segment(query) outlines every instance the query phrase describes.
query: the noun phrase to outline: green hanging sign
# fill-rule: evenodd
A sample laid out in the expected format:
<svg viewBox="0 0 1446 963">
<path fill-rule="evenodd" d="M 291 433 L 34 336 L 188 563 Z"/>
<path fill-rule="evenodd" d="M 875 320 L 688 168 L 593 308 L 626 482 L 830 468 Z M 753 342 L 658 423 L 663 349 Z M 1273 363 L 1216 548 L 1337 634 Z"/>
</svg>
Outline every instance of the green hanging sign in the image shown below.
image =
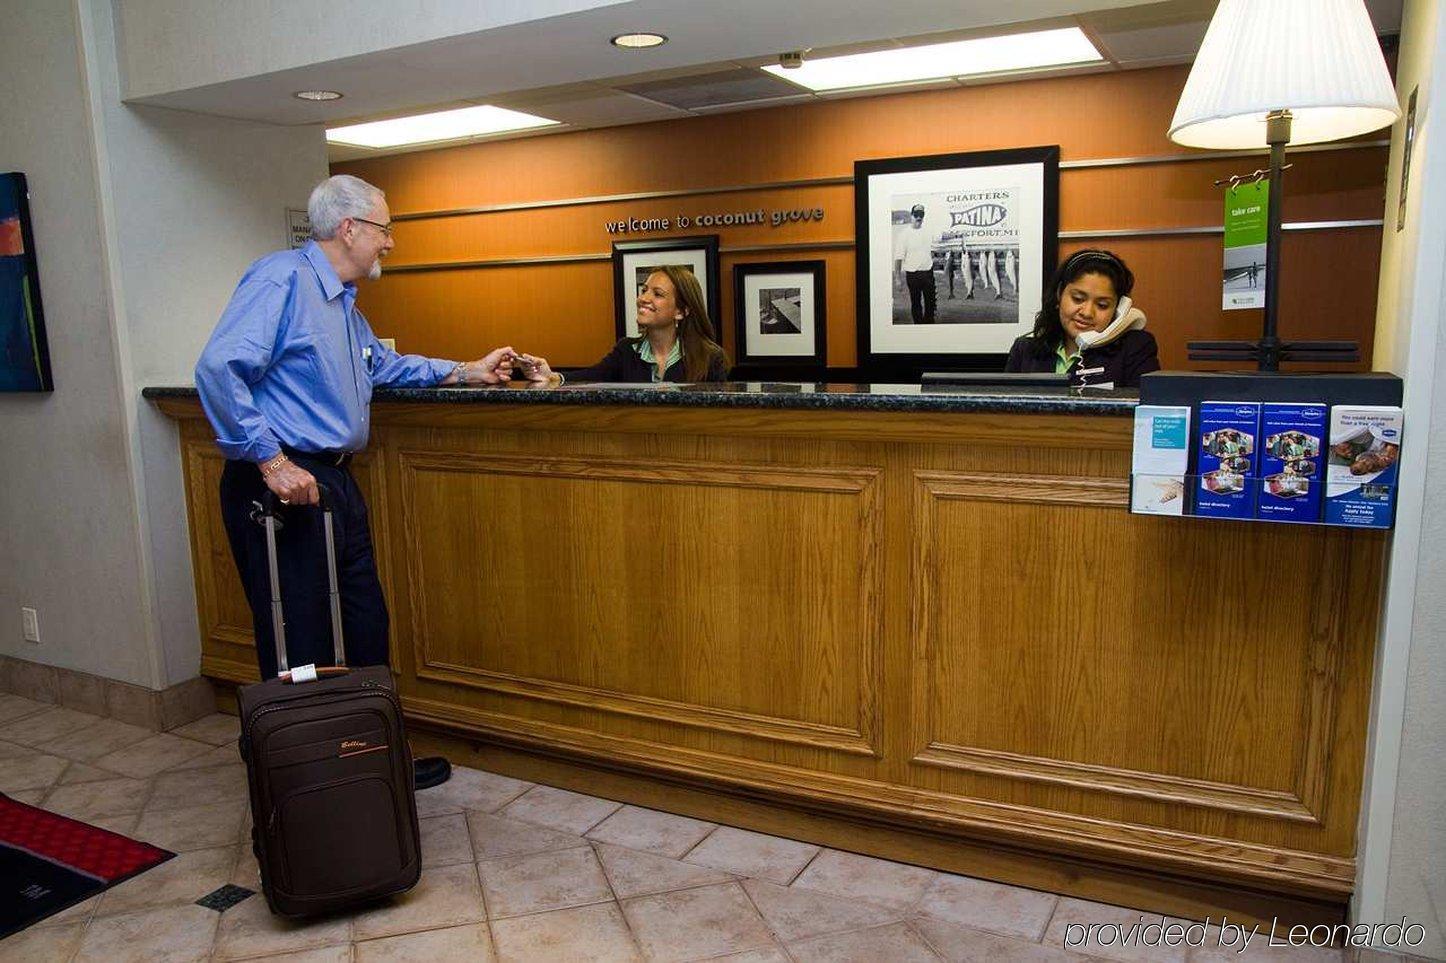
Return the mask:
<svg viewBox="0 0 1446 963">
<path fill-rule="evenodd" d="M 1223 292 L 1222 306 L 1225 310 L 1264 308 L 1265 294 L 1268 195 L 1268 182 L 1262 181 L 1236 184 L 1227 189 L 1225 198 Z"/>
</svg>

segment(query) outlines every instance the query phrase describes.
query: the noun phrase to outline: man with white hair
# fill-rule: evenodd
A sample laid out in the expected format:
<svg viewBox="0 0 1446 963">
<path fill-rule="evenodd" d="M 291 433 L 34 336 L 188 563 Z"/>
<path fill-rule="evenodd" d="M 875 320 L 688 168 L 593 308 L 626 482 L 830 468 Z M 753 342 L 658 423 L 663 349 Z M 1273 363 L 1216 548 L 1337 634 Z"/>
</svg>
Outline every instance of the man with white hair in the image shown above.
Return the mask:
<svg viewBox="0 0 1446 963">
<path fill-rule="evenodd" d="M 372 388 L 494 383 L 509 379 L 514 352 L 505 346 L 472 363 L 399 354 L 381 343 L 355 305 L 357 281 L 381 277 L 381 261 L 393 247 L 389 210 L 383 192 L 359 178 L 338 174 L 316 186 L 308 203 L 313 238 L 302 249 L 266 254 L 247 269 L 194 369 L 201 401 L 227 460 L 220 483 L 222 513 L 233 554 L 252 613 L 261 678 L 273 678 L 277 671 L 264 532 L 252 519 L 253 508 L 269 489 L 288 510 L 277 540 L 289 659 L 292 665 L 331 663 L 330 613 L 325 572 L 325 538 L 319 512 L 298 510 L 319 502 L 318 482 L 325 484 L 333 514 L 342 617 L 348 664 L 360 666 L 388 663 L 388 614 L 375 563 L 366 506 L 347 464 L 367 443 Z M 451 772 L 445 759 L 417 759 L 417 789 L 444 782 Z"/>
</svg>

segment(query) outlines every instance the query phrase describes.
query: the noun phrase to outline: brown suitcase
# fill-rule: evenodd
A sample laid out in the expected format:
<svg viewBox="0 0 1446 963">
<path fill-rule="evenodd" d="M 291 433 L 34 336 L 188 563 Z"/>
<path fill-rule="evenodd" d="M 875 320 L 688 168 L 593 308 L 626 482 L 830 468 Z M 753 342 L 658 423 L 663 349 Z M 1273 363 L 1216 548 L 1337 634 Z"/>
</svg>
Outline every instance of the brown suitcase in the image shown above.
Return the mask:
<svg viewBox="0 0 1446 963">
<path fill-rule="evenodd" d="M 253 847 L 259 863 L 263 891 L 272 912 L 293 918 L 331 912 L 406 891 L 419 881 L 421 864 L 411 756 L 390 671 L 387 666 L 345 667 L 331 510 L 322 493 L 335 667 L 317 668 L 312 682 L 310 667 L 288 670 L 276 551 L 277 508 L 269 494 L 258 515 L 265 526 L 279 677 L 241 688 L 238 697 L 242 727 L 239 749 L 246 762 L 253 819 Z"/>
</svg>

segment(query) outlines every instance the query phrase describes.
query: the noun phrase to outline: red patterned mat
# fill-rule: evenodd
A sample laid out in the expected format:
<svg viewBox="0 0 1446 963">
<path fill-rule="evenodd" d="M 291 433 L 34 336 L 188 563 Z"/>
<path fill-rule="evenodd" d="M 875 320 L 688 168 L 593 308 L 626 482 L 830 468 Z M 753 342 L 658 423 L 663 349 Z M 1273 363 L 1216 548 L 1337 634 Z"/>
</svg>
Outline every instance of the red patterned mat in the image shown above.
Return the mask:
<svg viewBox="0 0 1446 963">
<path fill-rule="evenodd" d="M 174 853 L 0 795 L 0 937 L 9 935 L 173 857 Z"/>
</svg>

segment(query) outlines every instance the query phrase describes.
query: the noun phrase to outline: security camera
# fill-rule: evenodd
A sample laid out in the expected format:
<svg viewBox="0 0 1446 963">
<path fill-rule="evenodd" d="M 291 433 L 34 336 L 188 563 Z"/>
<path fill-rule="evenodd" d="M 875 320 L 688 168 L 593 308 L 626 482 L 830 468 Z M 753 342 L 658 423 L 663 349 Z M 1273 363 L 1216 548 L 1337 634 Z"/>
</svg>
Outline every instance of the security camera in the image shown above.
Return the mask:
<svg viewBox="0 0 1446 963">
<path fill-rule="evenodd" d="M 779 55 L 778 62 L 780 67 L 788 69 L 795 69 L 801 67 L 804 61 L 805 50 L 797 50 L 782 53 Z"/>
</svg>

